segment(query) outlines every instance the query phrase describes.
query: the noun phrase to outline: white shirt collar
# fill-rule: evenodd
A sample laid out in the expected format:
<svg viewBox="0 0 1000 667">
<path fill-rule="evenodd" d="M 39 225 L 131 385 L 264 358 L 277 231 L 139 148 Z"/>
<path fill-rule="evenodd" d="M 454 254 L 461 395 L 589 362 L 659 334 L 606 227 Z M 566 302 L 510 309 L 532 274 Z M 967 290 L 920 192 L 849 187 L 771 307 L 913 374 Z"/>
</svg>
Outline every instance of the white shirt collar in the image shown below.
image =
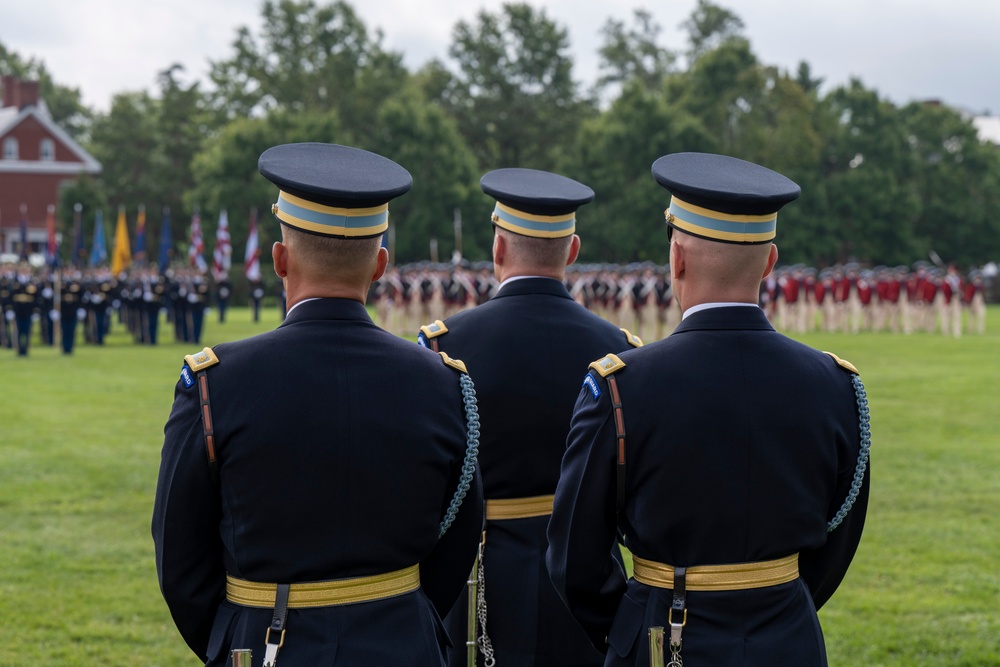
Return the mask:
<svg viewBox="0 0 1000 667">
<path fill-rule="evenodd" d="M 558 280 L 558 279 L 547 276 L 521 275 L 523 276 L 516 276 L 508 278 L 501 282 L 497 289 L 497 291 L 503 288 L 507 284 L 518 280 L 534 278 L 547 278 L 551 280 Z"/>
<path fill-rule="evenodd" d="M 304 303 L 315 300 L 317 300 L 321 297 L 312 297 L 310 298 L 306 298 L 296 303 L 290 308 L 286 311 L 286 317 L 291 314 L 292 311 L 299 306 Z"/>
<path fill-rule="evenodd" d="M 682 320 L 695 313 L 704 310 L 715 308 L 738 306 L 744 306 L 758 308 L 760 307 L 756 304 L 743 302 L 715 302 L 711 303 L 705 303 L 694 306 L 684 311 L 682 316 Z"/>
</svg>

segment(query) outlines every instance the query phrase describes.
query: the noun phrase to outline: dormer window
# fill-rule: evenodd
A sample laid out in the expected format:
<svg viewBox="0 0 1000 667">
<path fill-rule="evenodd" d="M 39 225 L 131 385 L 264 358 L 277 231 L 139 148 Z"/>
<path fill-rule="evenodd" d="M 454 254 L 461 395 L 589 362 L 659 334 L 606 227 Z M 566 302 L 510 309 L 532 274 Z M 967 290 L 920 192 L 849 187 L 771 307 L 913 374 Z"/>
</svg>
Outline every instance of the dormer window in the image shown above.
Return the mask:
<svg viewBox="0 0 1000 667">
<path fill-rule="evenodd" d="M 43 138 L 40 143 L 39 154 L 41 161 L 55 161 L 55 146 L 54 141 L 50 138 Z"/>
<path fill-rule="evenodd" d="M 8 160 L 17 160 L 19 157 L 19 147 L 18 140 L 14 137 L 6 137 L 3 142 L 3 159 Z"/>
</svg>

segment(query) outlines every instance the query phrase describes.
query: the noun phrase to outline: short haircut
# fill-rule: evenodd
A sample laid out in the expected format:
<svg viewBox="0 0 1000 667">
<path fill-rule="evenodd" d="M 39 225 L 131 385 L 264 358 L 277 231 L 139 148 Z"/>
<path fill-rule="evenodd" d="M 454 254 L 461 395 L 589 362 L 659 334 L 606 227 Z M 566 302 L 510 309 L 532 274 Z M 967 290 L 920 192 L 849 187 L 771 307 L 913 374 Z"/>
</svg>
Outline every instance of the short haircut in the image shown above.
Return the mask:
<svg viewBox="0 0 1000 667">
<path fill-rule="evenodd" d="M 359 274 L 370 273 L 376 255 L 381 243 L 381 237 L 344 239 L 313 234 L 282 225 L 284 243 L 289 246 L 303 264 L 312 270 L 335 277 L 353 277 Z"/>
<path fill-rule="evenodd" d="M 503 235 L 507 242 L 508 252 L 520 263 L 532 266 L 547 267 L 559 270 L 564 269 L 569 256 L 573 235 L 556 238 L 545 238 L 525 236 L 496 227 L 496 233 Z"/>
</svg>

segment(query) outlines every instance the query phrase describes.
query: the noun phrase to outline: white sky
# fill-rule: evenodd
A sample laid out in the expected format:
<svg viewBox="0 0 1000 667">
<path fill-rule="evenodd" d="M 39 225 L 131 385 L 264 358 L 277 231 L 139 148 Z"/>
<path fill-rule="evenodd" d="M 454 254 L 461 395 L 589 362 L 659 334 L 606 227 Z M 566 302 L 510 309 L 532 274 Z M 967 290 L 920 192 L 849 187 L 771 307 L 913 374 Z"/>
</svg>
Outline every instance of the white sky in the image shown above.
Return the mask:
<svg viewBox="0 0 1000 667">
<path fill-rule="evenodd" d="M 855 77 L 896 104 L 932 98 L 977 113 L 1000 114 L 1000 37 L 1000 0 L 716 0 L 742 18 L 752 48 L 762 62 L 794 71 L 803 59 L 811 65 L 813 76 L 824 78 L 824 92 Z M 260 3 L 253 0 L 29 0 L 0 0 L 0 43 L 24 57 L 42 59 L 58 84 L 80 88 L 85 103 L 105 111 L 115 93 L 155 88 L 157 73 L 178 61 L 186 67 L 181 81 L 207 80 L 208 61 L 229 58 L 238 26 L 248 26 L 256 34 L 260 26 Z M 459 20 L 473 20 L 478 9 L 498 10 L 503 0 L 353 0 L 352 4 L 370 30 L 382 29 L 385 48 L 402 52 L 411 71 L 435 57 L 446 61 L 453 26 Z M 597 76 L 599 29 L 612 16 L 630 24 L 633 8 L 648 8 L 663 29 L 660 44 L 682 52 L 686 45 L 679 24 L 690 15 L 696 0 L 528 0 L 545 8 L 549 17 L 569 30 L 577 80 L 589 86 Z"/>
</svg>

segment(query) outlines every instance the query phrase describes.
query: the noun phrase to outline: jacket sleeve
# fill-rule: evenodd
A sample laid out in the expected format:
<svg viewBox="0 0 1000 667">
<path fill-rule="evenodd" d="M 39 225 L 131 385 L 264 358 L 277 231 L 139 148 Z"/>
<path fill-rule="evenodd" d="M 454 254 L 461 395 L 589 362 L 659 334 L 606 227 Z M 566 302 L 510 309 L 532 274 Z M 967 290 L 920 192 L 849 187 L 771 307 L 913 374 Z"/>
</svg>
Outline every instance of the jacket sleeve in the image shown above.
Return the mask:
<svg viewBox="0 0 1000 667">
<path fill-rule="evenodd" d="M 615 497 L 615 434 L 607 384 L 591 374 L 591 378 L 604 390 L 597 399 L 589 388 L 582 391 L 575 406 L 548 530 L 548 546 L 546 561 L 554 586 L 573 615 L 587 633 L 595 647 L 603 653 L 607 650 L 606 638 L 620 601 L 626 590 L 626 578 L 620 561 L 612 556 L 617 549 L 617 525 Z"/>
<path fill-rule="evenodd" d="M 799 563 L 800 575 L 809 587 L 817 610 L 821 608 L 835 592 L 846 574 L 860 542 L 865 522 L 869 497 L 871 462 L 869 458 L 859 492 L 854 504 L 841 524 L 828 534 L 825 544 L 818 549 L 802 551 Z M 842 506 L 850 491 L 857 468 L 861 442 L 857 401 L 853 386 L 845 394 L 844 402 L 838 402 L 838 409 L 842 410 L 841 421 L 847 425 L 845 430 L 852 435 L 843 439 L 839 445 L 838 478 L 835 495 L 829 510 L 829 518 L 833 517 Z"/>
<path fill-rule="evenodd" d="M 430 554 L 421 564 L 421 585 L 440 616 L 444 618 L 455 603 L 468 580 L 477 553 L 484 520 L 484 505 L 481 476 L 477 465 L 471 485 L 452 524 L 439 540 Z M 448 488 L 457 489 L 461 472 L 460 465 Z"/>
<path fill-rule="evenodd" d="M 179 382 L 170 416 L 164 428 L 164 439 L 152 521 L 152 533 L 160 588 L 176 626 L 187 644 L 202 660 L 206 659 L 208 641 L 215 614 L 224 594 L 225 578 L 219 529 L 221 514 L 219 493 L 207 463 L 197 389 Z"/>
</svg>

